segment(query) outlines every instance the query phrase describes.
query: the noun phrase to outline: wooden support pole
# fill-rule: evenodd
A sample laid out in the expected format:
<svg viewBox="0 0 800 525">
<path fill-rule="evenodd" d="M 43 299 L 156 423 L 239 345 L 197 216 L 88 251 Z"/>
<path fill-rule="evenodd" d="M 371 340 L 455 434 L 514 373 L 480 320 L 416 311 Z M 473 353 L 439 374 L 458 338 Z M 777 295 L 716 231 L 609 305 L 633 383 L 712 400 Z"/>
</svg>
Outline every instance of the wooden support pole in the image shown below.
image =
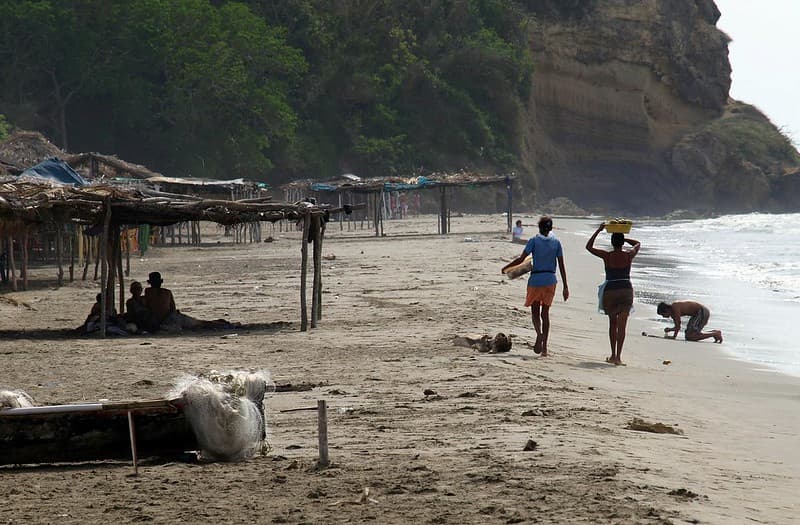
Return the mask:
<svg viewBox="0 0 800 525">
<path fill-rule="evenodd" d="M 446 187 L 442 186 L 440 189 L 440 223 L 439 234 L 445 235 L 449 232 L 448 223 L 449 223 L 448 216 L 449 215 L 448 211 L 447 200 Z"/>
<path fill-rule="evenodd" d="M 510 177 L 506 175 L 505 181 L 507 196 L 507 233 L 511 233 L 513 228 L 513 223 L 512 196 L 512 186 Z"/>
<path fill-rule="evenodd" d="M 74 281 L 74 277 L 76 256 L 76 236 L 72 231 L 68 231 L 68 237 L 67 237 L 69 241 L 68 245 L 70 257 L 69 274 L 69 281 L 72 282 Z"/>
<path fill-rule="evenodd" d="M 318 297 L 317 302 L 317 319 L 318 321 L 322 319 L 322 312 L 323 308 L 322 303 L 322 290 L 323 286 L 322 281 L 322 257 L 324 236 L 326 228 L 325 222 L 321 216 L 319 234 L 317 241 L 318 247 L 314 249 L 319 253 L 319 267 L 318 278 L 317 293 Z"/>
<path fill-rule="evenodd" d="M 107 295 L 108 291 L 107 287 L 108 277 L 108 257 L 109 231 L 111 215 L 111 199 L 109 194 L 104 200 L 104 205 L 105 209 L 102 236 L 99 247 L 100 255 L 98 261 L 102 258 L 101 279 L 101 300 L 100 311 L 101 315 L 100 324 L 100 333 L 101 337 L 106 337 L 107 314 L 108 306 Z"/>
<path fill-rule="evenodd" d="M 83 235 L 84 241 L 84 267 L 83 271 L 82 280 L 85 281 L 88 273 L 88 269 L 92 259 L 92 250 L 93 246 L 92 239 L 85 235 Z"/>
<path fill-rule="evenodd" d="M 312 216 L 311 231 L 313 238 L 313 271 L 312 294 L 311 323 L 311 328 L 316 328 L 319 314 L 319 301 L 320 297 L 318 288 L 321 283 L 320 277 L 321 267 L 321 259 L 319 238 L 321 233 L 321 226 L 322 218 L 320 214 L 315 214 Z"/>
<path fill-rule="evenodd" d="M 130 276 L 130 259 L 131 247 L 129 227 L 124 227 L 125 240 L 125 244 L 126 260 L 124 276 Z"/>
<path fill-rule="evenodd" d="M 22 289 L 28 291 L 29 273 L 29 250 L 30 246 L 29 237 L 29 233 L 27 229 L 23 234 L 22 241 L 21 251 L 22 263 L 22 269 L 21 273 L 22 281 Z"/>
<path fill-rule="evenodd" d="M 104 242 L 101 235 L 100 239 L 95 238 L 94 260 L 95 264 L 94 271 L 94 280 L 98 280 L 98 268 L 101 261 L 105 257 L 105 253 L 101 247 L 101 244 Z"/>
<path fill-rule="evenodd" d="M 303 230 L 301 252 L 301 281 L 300 285 L 301 327 L 301 331 L 307 331 L 308 327 L 308 318 L 306 294 L 308 259 L 308 236 L 311 220 L 311 213 L 307 211 L 303 217 Z"/>
<path fill-rule="evenodd" d="M 327 418 L 327 408 L 325 400 L 318 400 L 318 432 L 319 452 L 318 467 L 325 467 L 329 466 L 328 443 Z"/>
<path fill-rule="evenodd" d="M 115 227 L 116 235 L 115 248 L 114 252 L 115 262 L 117 266 L 116 272 L 119 276 L 119 306 L 118 313 L 120 314 L 124 313 L 125 301 L 125 289 L 122 259 L 122 245 L 120 236 L 121 232 L 119 227 Z M 126 239 L 127 237 L 127 229 L 126 231 Z"/>
<path fill-rule="evenodd" d="M 57 283 L 59 287 L 63 286 L 64 271 L 63 266 L 63 247 L 62 224 L 58 223 L 56 227 L 56 233 L 55 237 L 56 245 L 56 257 L 58 273 L 57 274 Z"/>
<path fill-rule="evenodd" d="M 17 291 L 17 281 L 15 261 L 14 250 L 14 243 L 12 235 L 8 235 L 7 239 L 8 247 L 8 261 L 9 265 L 11 286 L 13 291 Z"/>
<path fill-rule="evenodd" d="M 134 421 L 133 412 L 129 410 L 127 413 L 130 439 L 132 460 L 133 465 L 134 469 L 134 476 L 138 476 L 138 456 L 136 442 L 136 437 Z"/>
</svg>

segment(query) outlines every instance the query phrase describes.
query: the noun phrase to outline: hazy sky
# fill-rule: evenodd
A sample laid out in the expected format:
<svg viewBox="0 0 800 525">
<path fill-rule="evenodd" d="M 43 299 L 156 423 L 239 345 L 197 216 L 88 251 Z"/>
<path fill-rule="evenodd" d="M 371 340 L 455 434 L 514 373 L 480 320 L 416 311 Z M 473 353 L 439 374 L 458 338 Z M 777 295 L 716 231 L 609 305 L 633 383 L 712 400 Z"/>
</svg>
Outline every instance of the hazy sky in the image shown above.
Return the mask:
<svg viewBox="0 0 800 525">
<path fill-rule="evenodd" d="M 722 16 L 716 25 L 732 38 L 729 48 L 732 71 L 731 97 L 755 105 L 763 112 L 794 141 L 795 145 L 800 146 L 800 25 L 800 0 L 715 0 Z"/>
</svg>

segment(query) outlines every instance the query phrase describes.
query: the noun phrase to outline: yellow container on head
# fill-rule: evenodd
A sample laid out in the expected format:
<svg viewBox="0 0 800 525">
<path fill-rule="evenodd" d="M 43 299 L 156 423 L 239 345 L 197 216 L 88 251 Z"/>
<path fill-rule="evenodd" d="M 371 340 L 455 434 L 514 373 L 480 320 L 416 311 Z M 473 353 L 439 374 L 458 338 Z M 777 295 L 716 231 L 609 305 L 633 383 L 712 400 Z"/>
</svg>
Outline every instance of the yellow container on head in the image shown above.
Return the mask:
<svg viewBox="0 0 800 525">
<path fill-rule="evenodd" d="M 629 233 L 632 227 L 632 221 L 625 219 L 610 219 L 606 221 L 605 230 L 609 233 L 621 233 L 625 234 Z"/>
</svg>

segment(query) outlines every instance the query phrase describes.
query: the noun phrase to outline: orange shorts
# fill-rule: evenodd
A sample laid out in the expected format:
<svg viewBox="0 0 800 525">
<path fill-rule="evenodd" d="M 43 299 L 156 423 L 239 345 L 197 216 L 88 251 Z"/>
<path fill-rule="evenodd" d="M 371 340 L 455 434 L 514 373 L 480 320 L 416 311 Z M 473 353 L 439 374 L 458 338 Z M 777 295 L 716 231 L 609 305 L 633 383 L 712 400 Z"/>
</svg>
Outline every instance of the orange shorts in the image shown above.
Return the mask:
<svg viewBox="0 0 800 525">
<path fill-rule="evenodd" d="M 553 284 L 554 285 L 534 287 L 528 286 L 525 303 L 526 307 L 531 306 L 537 302 L 548 307 L 552 305 L 557 285 Z"/>
</svg>

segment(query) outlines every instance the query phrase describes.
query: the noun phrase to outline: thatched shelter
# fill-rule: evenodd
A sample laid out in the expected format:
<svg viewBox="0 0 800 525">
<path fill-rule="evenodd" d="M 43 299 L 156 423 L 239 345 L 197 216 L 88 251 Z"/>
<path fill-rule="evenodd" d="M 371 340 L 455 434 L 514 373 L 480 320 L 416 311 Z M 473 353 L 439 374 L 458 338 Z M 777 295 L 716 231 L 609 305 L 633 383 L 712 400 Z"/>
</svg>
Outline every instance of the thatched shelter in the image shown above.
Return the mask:
<svg viewBox="0 0 800 525">
<path fill-rule="evenodd" d="M 0 164 L 8 174 L 16 175 L 28 168 L 35 165 L 44 160 L 54 157 L 64 158 L 65 152 L 53 144 L 41 133 L 33 131 L 16 131 L 0 144 Z"/>
<path fill-rule="evenodd" d="M 309 238 L 313 240 L 313 271 L 311 322 L 312 329 L 321 317 L 321 255 L 326 217 L 344 210 L 327 206 L 318 206 L 305 202 L 271 202 L 269 198 L 234 201 L 212 200 L 139 188 L 124 188 L 108 185 L 96 185 L 74 187 L 25 181 L 0 183 L 0 229 L 8 239 L 10 268 L 12 287 L 16 290 L 15 246 L 19 246 L 25 277 L 27 279 L 27 235 L 30 228 L 51 225 L 61 232 L 69 225 L 89 226 L 100 236 L 98 261 L 102 264 L 101 284 L 102 304 L 102 330 L 105 335 L 105 310 L 115 303 L 114 298 L 115 283 L 119 282 L 119 296 L 120 312 L 124 311 L 124 295 L 125 291 L 122 263 L 120 230 L 123 225 L 166 225 L 189 221 L 210 221 L 225 225 L 232 225 L 249 222 L 291 220 L 303 223 L 301 279 L 301 330 L 307 330 L 306 287 Z M 62 265 L 63 247 L 59 245 L 59 277 L 63 275 Z M 15 243 L 14 237 L 21 238 L 23 242 Z"/>
<path fill-rule="evenodd" d="M 387 194 L 393 192 L 420 190 L 438 190 L 440 206 L 438 228 L 438 233 L 445 234 L 450 233 L 450 208 L 447 192 L 448 188 L 502 185 L 506 187 L 507 200 L 508 232 L 512 229 L 512 184 L 516 177 L 512 174 L 492 176 L 463 171 L 455 173 L 433 173 L 406 178 L 398 177 L 386 177 L 362 178 L 348 174 L 337 180 L 321 181 L 304 180 L 292 182 L 283 186 L 286 200 L 295 200 L 302 196 L 313 194 L 333 193 L 338 195 L 341 203 L 341 195 L 356 194 L 368 195 L 369 216 L 372 214 L 376 237 L 383 235 L 383 222 Z"/>
</svg>

